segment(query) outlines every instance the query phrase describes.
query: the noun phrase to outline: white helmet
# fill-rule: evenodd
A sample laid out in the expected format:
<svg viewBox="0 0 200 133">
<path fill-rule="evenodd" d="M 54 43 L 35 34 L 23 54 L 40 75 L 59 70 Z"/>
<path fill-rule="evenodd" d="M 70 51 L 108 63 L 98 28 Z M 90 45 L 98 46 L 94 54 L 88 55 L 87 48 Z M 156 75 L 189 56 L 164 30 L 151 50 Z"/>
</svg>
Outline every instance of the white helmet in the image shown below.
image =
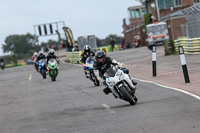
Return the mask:
<svg viewBox="0 0 200 133">
<path fill-rule="evenodd" d="M 54 55 L 54 49 L 50 49 L 48 53 L 48 54 L 53 55 Z"/>
<path fill-rule="evenodd" d="M 89 45 L 85 45 L 83 48 L 84 51 L 86 52 L 90 52 L 91 48 Z"/>
<path fill-rule="evenodd" d="M 36 52 L 34 52 L 34 56 L 37 56 L 39 54 Z"/>
</svg>

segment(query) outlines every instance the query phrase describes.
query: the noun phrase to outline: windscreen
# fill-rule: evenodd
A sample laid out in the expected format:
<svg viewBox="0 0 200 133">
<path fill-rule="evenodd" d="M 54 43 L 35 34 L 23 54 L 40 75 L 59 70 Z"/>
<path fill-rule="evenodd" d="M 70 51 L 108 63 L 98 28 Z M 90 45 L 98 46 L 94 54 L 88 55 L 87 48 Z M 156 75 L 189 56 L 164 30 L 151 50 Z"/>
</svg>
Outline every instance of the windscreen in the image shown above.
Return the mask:
<svg viewBox="0 0 200 133">
<path fill-rule="evenodd" d="M 86 61 L 89 63 L 91 63 L 95 61 L 94 57 L 89 56 Z"/>
<path fill-rule="evenodd" d="M 116 67 L 112 67 L 108 68 L 105 72 L 109 77 L 114 77 L 117 70 L 113 68 L 115 68 Z"/>
<path fill-rule="evenodd" d="M 147 34 L 150 35 L 157 35 L 164 34 L 168 33 L 166 24 L 160 24 L 158 25 L 154 25 L 147 27 Z"/>
</svg>

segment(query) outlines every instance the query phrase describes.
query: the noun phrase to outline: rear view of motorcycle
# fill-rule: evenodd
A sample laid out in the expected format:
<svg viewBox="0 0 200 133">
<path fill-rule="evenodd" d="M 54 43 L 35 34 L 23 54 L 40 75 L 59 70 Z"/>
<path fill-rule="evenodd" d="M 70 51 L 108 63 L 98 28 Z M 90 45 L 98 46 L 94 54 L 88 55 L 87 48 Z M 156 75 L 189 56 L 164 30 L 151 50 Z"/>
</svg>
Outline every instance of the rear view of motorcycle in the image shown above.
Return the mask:
<svg viewBox="0 0 200 133">
<path fill-rule="evenodd" d="M 90 56 L 89 56 L 86 61 L 85 65 L 85 69 L 86 75 L 94 84 L 95 86 L 99 86 L 100 85 L 99 81 L 95 75 L 93 69 L 93 65 L 95 60 L 94 57 Z"/>
<path fill-rule="evenodd" d="M 104 75 L 106 78 L 106 82 L 108 86 L 111 90 L 115 98 L 119 98 L 128 102 L 132 105 L 136 105 L 134 104 L 137 103 L 138 100 L 135 94 L 135 89 L 136 89 L 131 80 L 128 74 L 124 73 L 122 70 L 118 69 L 118 66 L 113 66 L 109 68 L 108 68 L 105 73 Z"/>
<path fill-rule="evenodd" d="M 48 62 L 47 71 L 48 69 L 48 74 L 52 81 L 56 81 L 56 76 L 57 78 L 59 68 L 58 63 L 55 59 L 50 59 Z"/>
<path fill-rule="evenodd" d="M 42 59 L 40 61 L 39 59 L 38 65 L 38 69 L 41 74 L 44 80 L 45 78 L 46 80 L 46 70 L 47 72 L 46 68 L 45 61 L 46 60 Z"/>
<path fill-rule="evenodd" d="M 4 61 L 1 61 L 0 64 L 1 69 L 4 70 L 5 66 L 5 65 Z"/>
</svg>

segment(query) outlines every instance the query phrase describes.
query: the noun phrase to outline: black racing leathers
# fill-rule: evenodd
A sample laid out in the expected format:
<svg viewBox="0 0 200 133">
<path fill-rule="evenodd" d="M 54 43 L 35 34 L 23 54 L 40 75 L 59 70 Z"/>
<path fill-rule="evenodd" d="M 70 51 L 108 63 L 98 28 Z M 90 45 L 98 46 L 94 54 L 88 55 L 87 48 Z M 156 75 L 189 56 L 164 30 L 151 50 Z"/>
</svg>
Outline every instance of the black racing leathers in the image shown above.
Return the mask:
<svg viewBox="0 0 200 133">
<path fill-rule="evenodd" d="M 81 63 L 85 63 L 87 58 L 90 56 L 94 56 L 95 54 L 93 51 L 87 52 L 84 51 L 81 55 L 80 63 L 81 61 Z"/>
<path fill-rule="evenodd" d="M 59 63 L 59 61 L 56 55 L 54 55 L 48 54 L 46 57 L 46 62 L 48 63 L 49 60 L 53 58 L 54 59 Z"/>
<path fill-rule="evenodd" d="M 102 82 L 106 79 L 105 78 L 103 75 L 107 69 L 111 67 L 111 65 L 119 65 L 117 66 L 122 67 L 122 65 L 120 63 L 113 59 L 109 57 L 106 57 L 104 61 L 102 63 L 95 61 L 95 64 L 94 62 L 93 67 L 95 74 L 100 82 Z"/>
<path fill-rule="evenodd" d="M 36 58 L 36 62 L 37 62 L 42 59 L 45 59 L 45 55 L 44 54 L 42 55 L 38 55 L 37 60 Z"/>
</svg>

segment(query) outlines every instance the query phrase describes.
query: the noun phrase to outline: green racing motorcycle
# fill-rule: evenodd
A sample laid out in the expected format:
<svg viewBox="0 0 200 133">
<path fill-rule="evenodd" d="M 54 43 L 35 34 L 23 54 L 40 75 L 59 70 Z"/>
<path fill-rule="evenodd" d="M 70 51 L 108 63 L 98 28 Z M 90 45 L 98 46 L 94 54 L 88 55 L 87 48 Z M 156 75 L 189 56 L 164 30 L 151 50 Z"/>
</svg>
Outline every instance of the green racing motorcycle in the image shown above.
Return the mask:
<svg viewBox="0 0 200 133">
<path fill-rule="evenodd" d="M 48 62 L 47 68 L 49 77 L 50 77 L 52 81 L 56 81 L 56 78 L 58 74 L 59 67 L 58 62 L 54 59 L 50 59 Z"/>
</svg>

